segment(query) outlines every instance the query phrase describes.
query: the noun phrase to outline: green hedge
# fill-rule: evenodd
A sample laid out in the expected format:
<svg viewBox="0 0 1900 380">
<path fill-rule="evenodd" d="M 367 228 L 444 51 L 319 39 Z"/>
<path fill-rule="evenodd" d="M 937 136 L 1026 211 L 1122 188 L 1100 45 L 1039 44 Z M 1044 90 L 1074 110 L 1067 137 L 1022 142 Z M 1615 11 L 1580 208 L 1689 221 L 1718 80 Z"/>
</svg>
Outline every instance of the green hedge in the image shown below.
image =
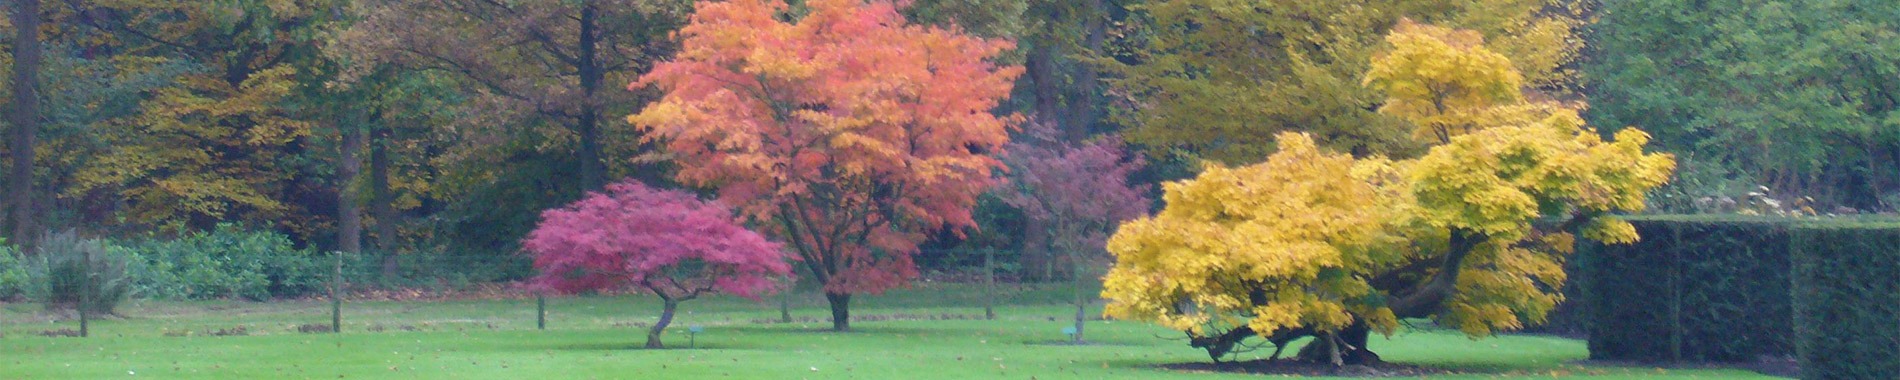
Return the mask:
<svg viewBox="0 0 1900 380">
<path fill-rule="evenodd" d="M 250 230 L 238 225 L 220 224 L 214 229 L 200 233 L 192 233 L 173 239 L 151 239 L 128 242 L 123 247 L 141 262 L 132 270 L 139 296 L 156 299 L 207 299 L 240 297 L 253 300 L 266 300 L 277 297 L 300 297 L 320 292 L 330 268 L 319 261 L 316 253 L 306 249 L 296 249 L 287 236 L 275 232 Z"/>
<path fill-rule="evenodd" d="M 1791 262 L 1786 249 L 1791 223 L 1785 220 L 1743 217 L 1675 217 L 1630 218 L 1642 240 L 1628 245 L 1580 244 L 1578 283 L 1587 321 L 1591 358 L 1600 360 L 1721 362 L 1755 360 L 1761 355 L 1787 355 L 1793 353 L 1789 290 Z"/>
<path fill-rule="evenodd" d="M 1795 343 L 1803 379 L 1900 379 L 1900 224 L 1888 224 L 1812 225 L 1797 229 L 1792 243 L 1794 254 L 1794 322 L 1800 337 Z"/>
</svg>

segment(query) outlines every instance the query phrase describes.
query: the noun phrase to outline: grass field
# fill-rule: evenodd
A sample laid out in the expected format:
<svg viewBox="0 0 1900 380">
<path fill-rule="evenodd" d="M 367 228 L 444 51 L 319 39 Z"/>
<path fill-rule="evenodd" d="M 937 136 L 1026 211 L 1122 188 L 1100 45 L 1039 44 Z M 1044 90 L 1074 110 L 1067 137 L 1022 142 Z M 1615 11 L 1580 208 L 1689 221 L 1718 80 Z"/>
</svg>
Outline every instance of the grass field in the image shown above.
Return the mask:
<svg viewBox="0 0 1900 380">
<path fill-rule="evenodd" d="M 646 297 L 580 297 L 549 300 L 549 330 L 535 330 L 535 300 L 346 303 L 344 334 L 308 334 L 295 331 L 296 325 L 329 322 L 327 301 L 255 303 L 231 302 L 135 303 L 122 308 L 128 317 L 94 322 L 91 339 L 39 337 L 41 331 L 77 327 L 74 321 L 56 321 L 36 305 L 14 304 L 0 308 L 0 378 L 239 378 L 328 379 L 345 378 L 544 379 L 1208 379 L 1257 377 L 1253 375 L 1178 372 L 1154 367 L 1161 364 L 1208 360 L 1203 353 L 1173 339 L 1179 335 L 1143 323 L 1093 321 L 1088 330 L 1091 345 L 1061 345 L 1066 308 L 1060 305 L 1061 289 L 1021 289 L 1010 292 L 995 321 L 958 319 L 981 316 L 981 293 L 968 286 L 926 286 L 856 299 L 855 315 L 882 320 L 854 322 L 853 333 L 828 333 L 820 298 L 807 293 L 794 298 L 796 324 L 764 323 L 778 318 L 776 304 L 721 297 L 688 302 L 667 338 L 668 350 L 643 350 L 644 326 L 657 316 L 657 301 Z M 1387 360 L 1443 368 L 1458 372 L 1443 379 L 1651 378 L 1744 379 L 1768 377 L 1737 370 L 1688 370 L 1587 366 L 1570 363 L 1588 356 L 1581 341 L 1541 336 L 1508 336 L 1474 341 L 1450 331 L 1419 327 L 1372 344 Z M 245 328 L 246 336 L 206 336 L 209 331 Z M 686 326 L 704 325 L 690 350 Z"/>
</svg>

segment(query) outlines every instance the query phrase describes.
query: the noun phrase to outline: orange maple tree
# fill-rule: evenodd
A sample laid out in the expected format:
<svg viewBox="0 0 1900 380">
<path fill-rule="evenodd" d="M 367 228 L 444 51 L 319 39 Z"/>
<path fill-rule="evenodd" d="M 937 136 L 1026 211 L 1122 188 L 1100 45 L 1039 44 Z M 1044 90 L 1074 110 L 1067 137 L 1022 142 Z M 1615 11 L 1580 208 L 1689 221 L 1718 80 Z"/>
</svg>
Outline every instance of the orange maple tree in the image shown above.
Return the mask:
<svg viewBox="0 0 1900 380">
<path fill-rule="evenodd" d="M 927 232 L 974 227 L 971 210 L 978 195 L 994 184 L 991 172 L 1002 168 L 996 157 L 1019 117 L 993 114 L 1022 68 L 996 64 L 995 57 L 1013 47 L 1011 42 L 970 37 L 957 30 L 909 24 L 892 1 L 809 0 L 806 15 L 793 19 L 786 4 L 777 0 L 737 0 L 698 3 L 688 25 L 678 32 L 682 50 L 629 87 L 658 86 L 666 95 L 629 120 L 647 132 L 650 141 L 663 143 L 679 166 L 678 178 L 687 184 L 717 188 L 721 200 L 736 206 L 766 232 L 788 242 L 817 280 L 822 281 L 836 330 L 849 330 L 849 300 L 853 293 L 875 293 L 905 284 L 917 274 L 912 256 Z"/>
</svg>

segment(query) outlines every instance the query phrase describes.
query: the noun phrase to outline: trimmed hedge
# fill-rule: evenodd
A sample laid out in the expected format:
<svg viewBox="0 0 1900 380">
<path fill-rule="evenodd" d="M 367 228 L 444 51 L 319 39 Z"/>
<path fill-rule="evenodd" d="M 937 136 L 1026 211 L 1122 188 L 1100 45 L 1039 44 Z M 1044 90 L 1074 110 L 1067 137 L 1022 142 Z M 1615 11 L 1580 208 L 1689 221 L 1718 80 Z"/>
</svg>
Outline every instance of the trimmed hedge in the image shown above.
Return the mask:
<svg viewBox="0 0 1900 380">
<path fill-rule="evenodd" d="M 1794 322 L 1800 338 L 1795 342 L 1803 379 L 1900 379 L 1900 224 L 1817 224 L 1797 229 L 1793 240 L 1794 264 L 1793 298 Z"/>
<path fill-rule="evenodd" d="M 1673 216 L 1628 218 L 1642 238 L 1631 245 L 1607 245 L 1587 241 L 1580 244 L 1578 283 L 1586 316 L 1590 357 L 1597 360 L 1726 362 L 1755 360 L 1762 355 L 1788 355 L 1793 353 L 1792 309 L 1789 291 L 1791 263 L 1786 246 L 1792 224 L 1787 220 L 1745 217 Z"/>
</svg>

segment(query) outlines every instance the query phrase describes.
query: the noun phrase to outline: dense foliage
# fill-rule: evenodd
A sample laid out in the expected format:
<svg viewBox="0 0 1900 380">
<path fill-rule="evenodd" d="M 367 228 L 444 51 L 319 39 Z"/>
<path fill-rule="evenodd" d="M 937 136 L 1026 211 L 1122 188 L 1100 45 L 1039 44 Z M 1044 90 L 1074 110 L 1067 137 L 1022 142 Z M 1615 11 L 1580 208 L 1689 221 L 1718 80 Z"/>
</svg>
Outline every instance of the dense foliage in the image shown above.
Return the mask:
<svg viewBox="0 0 1900 380">
<path fill-rule="evenodd" d="M 117 248 L 132 255 L 138 262 L 133 269 L 133 282 L 139 296 L 160 299 L 208 299 L 241 297 L 252 300 L 268 300 L 278 297 L 301 297 L 320 291 L 330 278 L 329 260 L 321 260 L 310 250 L 296 249 L 287 236 L 268 232 L 246 230 L 239 225 L 222 224 L 209 231 L 189 234 L 175 239 L 146 239 L 127 243 Z"/>
<path fill-rule="evenodd" d="M 1246 2 L 1215 0 L 1151 0 L 1129 5 L 1134 22 L 1122 44 L 1132 51 L 1107 65 L 1117 96 L 1114 118 L 1130 127 L 1129 141 L 1161 149 L 1153 153 L 1181 153 L 1231 164 L 1254 163 L 1275 150 L 1274 135 L 1284 131 L 1308 132 L 1325 146 L 1355 154 L 1382 153 L 1396 156 L 1416 153 L 1417 144 L 1404 136 L 1410 127 L 1388 115 L 1375 111 L 1386 95 L 1361 85 L 1373 56 L 1383 49 L 1382 38 L 1403 18 L 1476 31 L 1492 42 L 1492 48 L 1509 59 L 1532 87 L 1561 91 L 1575 80 L 1566 68 L 1582 42 L 1572 35 L 1582 8 L 1577 1 L 1519 0 L 1387 0 L 1353 1 L 1317 0 Z"/>
<path fill-rule="evenodd" d="M 1635 124 L 1656 135 L 1659 148 L 1677 152 L 1689 163 L 1684 169 L 1710 174 L 1684 173 L 1706 179 L 1680 196 L 1741 199 L 1761 185 L 1771 188 L 1783 202 L 1812 196 L 1822 213 L 1843 206 L 1865 210 L 1892 210 L 1900 187 L 1900 133 L 1900 86 L 1892 79 L 1900 69 L 1900 3 L 1876 1 L 1804 0 L 1766 2 L 1679 0 L 1604 0 L 1600 23 L 1590 29 L 1591 57 L 1582 67 L 1590 80 L 1591 121 L 1612 128 Z"/>
</svg>

